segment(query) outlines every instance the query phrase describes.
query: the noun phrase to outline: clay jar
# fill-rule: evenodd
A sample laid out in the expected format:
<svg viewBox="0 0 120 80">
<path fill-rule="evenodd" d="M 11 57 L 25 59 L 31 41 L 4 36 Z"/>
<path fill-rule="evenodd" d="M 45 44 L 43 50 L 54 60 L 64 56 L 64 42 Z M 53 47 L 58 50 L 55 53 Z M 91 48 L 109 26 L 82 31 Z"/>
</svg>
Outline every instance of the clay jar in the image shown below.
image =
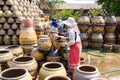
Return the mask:
<svg viewBox="0 0 120 80">
<path fill-rule="evenodd" d="M 14 57 L 17 57 L 25 55 L 24 54 L 22 49 L 21 46 L 16 45 L 13 45 L 9 46 L 5 49 L 7 49 L 13 53 Z"/>
<path fill-rule="evenodd" d="M 91 38 L 92 41 L 103 41 L 103 38 L 102 34 L 98 33 L 92 33 Z"/>
<path fill-rule="evenodd" d="M 101 77 L 101 75 L 97 67 L 90 65 L 81 65 L 79 66 L 78 66 L 76 70 L 74 72 L 73 76 L 73 80 L 89 80 L 93 78 L 97 78 Z"/>
<path fill-rule="evenodd" d="M 22 57 L 18 57 L 14 58 L 10 63 L 9 61 L 9 67 L 11 68 L 20 67 L 25 68 L 29 71 L 33 78 L 37 77 L 36 76 L 36 72 L 38 65 L 36 61 L 33 57 L 29 56 L 26 56 Z"/>
<path fill-rule="evenodd" d="M 60 75 L 49 75 L 51 76 L 47 76 L 44 80 L 71 80 L 69 77 Z"/>
<path fill-rule="evenodd" d="M 66 72 L 65 68 L 64 68 L 62 63 L 56 62 L 47 62 L 43 64 L 39 72 L 39 80 L 44 80 L 45 78 L 46 77 L 50 75 L 54 75 L 58 74 L 61 75 L 66 76 Z"/>
<path fill-rule="evenodd" d="M 32 80 L 32 78 L 28 71 L 26 69 L 22 68 L 8 68 L 10 69 L 3 70 L 0 74 L 0 76 L 1 80 Z M 13 75 L 13 73 L 14 73 L 14 74 Z"/>
<path fill-rule="evenodd" d="M 24 24 L 24 26 L 21 30 L 19 38 L 20 44 L 32 44 L 37 43 L 37 38 L 36 33 L 33 27 L 33 20 L 29 19 L 25 19 L 23 22 Z"/>
</svg>

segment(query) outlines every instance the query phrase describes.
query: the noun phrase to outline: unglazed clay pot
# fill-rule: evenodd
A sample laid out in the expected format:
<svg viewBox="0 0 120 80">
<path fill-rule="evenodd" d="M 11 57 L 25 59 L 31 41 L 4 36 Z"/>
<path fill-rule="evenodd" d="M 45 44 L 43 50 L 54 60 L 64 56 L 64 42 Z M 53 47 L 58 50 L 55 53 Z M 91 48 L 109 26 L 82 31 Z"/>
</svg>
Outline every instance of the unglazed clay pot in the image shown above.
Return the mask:
<svg viewBox="0 0 120 80">
<path fill-rule="evenodd" d="M 80 67 L 79 65 L 75 71 L 74 70 L 73 76 L 73 80 L 89 80 L 93 78 L 100 78 L 101 76 L 101 75 L 97 67 L 90 65 L 80 65 Z"/>
<path fill-rule="evenodd" d="M 51 76 L 47 76 L 44 80 L 71 80 L 69 77 L 60 75 L 49 75 Z"/>
<path fill-rule="evenodd" d="M 15 58 L 16 57 L 23 56 L 24 54 L 22 49 L 21 46 L 15 45 L 10 45 L 12 46 L 8 46 L 6 49 L 12 52 Z"/>
<path fill-rule="evenodd" d="M 0 74 L 0 76 L 1 80 L 32 80 L 32 78 L 28 71 L 24 68 L 8 68 L 10 69 L 3 70 Z M 14 73 L 14 74 L 13 75 L 13 73 Z"/>
<path fill-rule="evenodd" d="M 64 67 L 62 66 L 64 65 L 58 62 L 47 62 L 43 64 L 40 70 L 39 75 L 39 80 L 44 80 L 45 78 L 46 77 L 50 75 L 54 75 L 58 74 L 61 75 L 66 76 L 66 71 Z"/>
<path fill-rule="evenodd" d="M 30 73 L 34 79 L 36 77 L 36 73 L 38 65 L 36 61 L 33 57 L 29 56 L 24 56 L 22 57 L 18 57 L 14 58 L 10 63 L 9 61 L 9 67 L 13 68 L 18 67 L 26 68 Z"/>
</svg>

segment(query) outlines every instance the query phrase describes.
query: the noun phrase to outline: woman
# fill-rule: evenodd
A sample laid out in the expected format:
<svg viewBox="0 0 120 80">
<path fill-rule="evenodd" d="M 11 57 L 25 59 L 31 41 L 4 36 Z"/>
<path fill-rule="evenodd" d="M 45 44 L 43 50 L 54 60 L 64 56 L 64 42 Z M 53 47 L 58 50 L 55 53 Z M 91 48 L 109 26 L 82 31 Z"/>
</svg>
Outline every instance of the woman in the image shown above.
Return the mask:
<svg viewBox="0 0 120 80">
<path fill-rule="evenodd" d="M 79 37 L 80 33 L 80 32 L 78 28 L 77 23 L 76 23 L 74 18 L 70 17 L 66 20 L 62 22 L 66 25 L 67 31 L 68 42 L 63 45 L 66 46 L 70 47 L 70 50 L 68 58 L 69 63 L 70 67 L 70 68 L 73 72 L 77 67 L 79 64 L 80 66 L 80 55 L 82 50 L 82 46 L 80 36 Z"/>
</svg>

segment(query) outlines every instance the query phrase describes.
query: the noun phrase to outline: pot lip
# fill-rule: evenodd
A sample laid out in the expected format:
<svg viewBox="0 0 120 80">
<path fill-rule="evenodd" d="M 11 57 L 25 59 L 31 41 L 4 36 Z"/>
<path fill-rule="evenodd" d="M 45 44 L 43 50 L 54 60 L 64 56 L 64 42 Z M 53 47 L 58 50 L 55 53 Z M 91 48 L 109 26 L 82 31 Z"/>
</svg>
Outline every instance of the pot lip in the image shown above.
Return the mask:
<svg viewBox="0 0 120 80">
<path fill-rule="evenodd" d="M 18 45 L 11 45 L 6 48 L 8 49 L 13 49 L 20 48 L 20 46 Z"/>
<path fill-rule="evenodd" d="M 19 56 L 21 57 L 16 57 L 13 59 L 12 60 L 13 63 L 22 64 L 30 63 L 34 62 L 35 58 L 34 60 L 34 57 L 30 56 Z M 16 59 L 21 58 L 26 58 L 24 57 L 32 58 L 32 60 L 23 62 L 15 61 Z"/>
<path fill-rule="evenodd" d="M 84 64 L 86 65 L 82 65 L 78 66 L 76 70 L 79 72 L 80 72 L 84 74 L 93 74 L 98 72 L 98 68 L 92 65 Z M 85 66 L 96 68 L 95 69 L 95 71 L 89 72 L 83 71 L 78 68 Z"/>
<path fill-rule="evenodd" d="M 53 70 L 51 71 L 55 70 L 59 70 L 63 68 L 63 64 L 59 62 L 47 62 L 43 64 L 42 67 L 43 69 L 48 70 Z M 61 65 L 61 67 L 52 69 L 53 68 L 50 68 L 44 67 L 48 64 L 52 64 L 50 63 L 57 64 Z"/>
<path fill-rule="evenodd" d="M 2 51 L 8 51 L 3 54 L 0 54 L 1 56 L 7 54 L 11 54 L 9 53 L 13 54 L 8 50 L 5 49 L 1 50 L 0 49 L 0 53 Z"/>
<path fill-rule="evenodd" d="M 1 72 L 0 77 L 1 79 L 10 80 L 14 80 L 19 79 L 24 77 L 28 74 L 28 70 L 24 68 L 18 67 L 14 68 L 10 68 L 6 69 Z M 26 72 L 22 75 L 18 77 L 11 78 L 7 78 L 2 76 L 3 73 L 9 70 L 18 70 L 16 69 L 20 69 L 25 71 Z"/>
<path fill-rule="evenodd" d="M 92 78 L 94 79 L 89 79 L 92 80 L 108 80 L 104 78 Z"/>
<path fill-rule="evenodd" d="M 63 75 L 55 74 L 54 75 L 50 75 L 45 78 L 44 80 L 48 80 L 52 78 L 53 77 L 59 77 L 64 78 L 68 80 L 72 80 L 68 77 Z"/>
</svg>

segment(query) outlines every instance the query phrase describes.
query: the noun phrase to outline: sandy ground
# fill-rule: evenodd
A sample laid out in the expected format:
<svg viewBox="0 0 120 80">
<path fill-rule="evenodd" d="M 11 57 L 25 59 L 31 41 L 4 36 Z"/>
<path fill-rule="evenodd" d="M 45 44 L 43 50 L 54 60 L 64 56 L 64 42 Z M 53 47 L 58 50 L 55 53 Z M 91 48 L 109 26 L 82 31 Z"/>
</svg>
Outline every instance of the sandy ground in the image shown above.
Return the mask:
<svg viewBox="0 0 120 80">
<path fill-rule="evenodd" d="M 109 53 L 105 52 L 107 53 L 104 52 L 104 54 L 102 53 L 98 50 L 90 50 L 87 52 L 83 51 L 81 55 L 83 59 L 84 57 L 85 61 L 83 64 L 88 64 L 93 65 L 97 67 L 101 73 L 109 71 L 113 71 L 110 73 L 111 72 L 104 74 L 102 74 L 103 79 L 104 78 L 107 78 L 109 80 L 120 80 L 120 53 L 112 53 L 114 52 Z M 0 46 L 0 50 L 5 48 L 5 46 Z M 119 70 L 119 72 L 118 72 L 114 70 Z M 37 78 L 36 80 L 38 80 Z"/>
</svg>

